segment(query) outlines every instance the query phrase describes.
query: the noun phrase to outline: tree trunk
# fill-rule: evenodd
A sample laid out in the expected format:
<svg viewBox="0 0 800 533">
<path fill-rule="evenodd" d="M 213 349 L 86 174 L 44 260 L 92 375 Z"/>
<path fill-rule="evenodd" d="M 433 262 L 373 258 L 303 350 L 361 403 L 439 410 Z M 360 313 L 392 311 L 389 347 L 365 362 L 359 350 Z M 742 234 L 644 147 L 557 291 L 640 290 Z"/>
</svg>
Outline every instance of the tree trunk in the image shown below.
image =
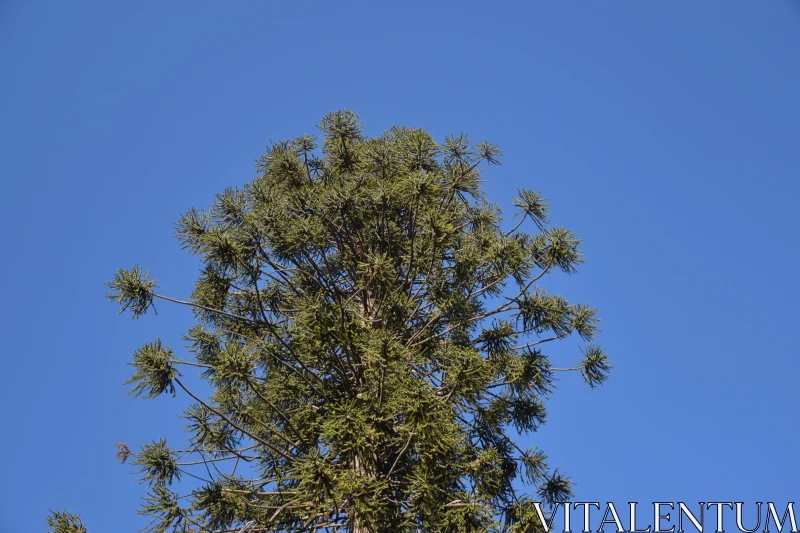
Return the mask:
<svg viewBox="0 0 800 533">
<path fill-rule="evenodd" d="M 364 524 L 362 522 L 360 518 L 354 514 L 351 520 L 351 524 L 350 533 L 370 533 L 370 529 Z M 353 464 L 354 470 L 361 473 L 362 475 L 366 475 L 366 471 L 363 464 L 358 457 L 356 457 Z"/>
</svg>

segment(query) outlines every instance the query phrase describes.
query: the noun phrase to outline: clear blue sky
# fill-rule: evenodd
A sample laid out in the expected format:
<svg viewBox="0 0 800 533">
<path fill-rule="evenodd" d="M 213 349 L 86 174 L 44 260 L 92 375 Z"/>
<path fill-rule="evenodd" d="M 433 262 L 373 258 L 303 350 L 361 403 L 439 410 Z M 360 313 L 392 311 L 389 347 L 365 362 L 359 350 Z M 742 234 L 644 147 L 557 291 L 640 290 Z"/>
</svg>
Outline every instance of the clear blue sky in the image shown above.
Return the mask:
<svg viewBox="0 0 800 533">
<path fill-rule="evenodd" d="M 549 278 L 548 283 L 570 298 L 600 307 L 604 328 L 600 339 L 616 366 L 606 386 L 591 392 L 574 376 L 565 377 L 551 403 L 549 423 L 528 441 L 539 445 L 574 478 L 579 501 L 785 501 L 798 499 L 798 303 L 798 212 L 800 156 L 800 4 L 783 1 L 405 2 L 394 8 L 379 2 L 140 2 L 7 0 L 0 2 L 0 175 L 2 182 L 2 407 L 0 531 L 42 531 L 48 508 L 79 511 L 92 532 L 135 531 L 147 521 L 135 514 L 144 488 L 114 458 L 114 441 L 140 444 L 164 435 L 177 438 L 181 400 L 134 401 L 125 395 L 126 363 L 136 347 L 158 336 L 177 347 L 192 318 L 187 311 L 161 305 L 159 316 L 132 321 L 104 299 L 104 284 L 119 267 L 149 264 L 168 295 L 187 296 L 196 267 L 172 238 L 172 222 L 186 208 L 206 206 L 223 187 L 239 185 L 253 177 L 253 162 L 267 142 L 311 132 L 324 113 L 344 107 L 357 111 L 373 135 L 398 122 L 428 128 L 438 136 L 461 131 L 502 144 L 505 164 L 486 173 L 489 196 L 506 208 L 516 187 L 540 188 L 551 201 L 555 222 L 573 228 L 585 241 L 586 264 L 576 277 Z M 567 345 L 556 356 L 571 362 L 578 347 Z"/>
</svg>

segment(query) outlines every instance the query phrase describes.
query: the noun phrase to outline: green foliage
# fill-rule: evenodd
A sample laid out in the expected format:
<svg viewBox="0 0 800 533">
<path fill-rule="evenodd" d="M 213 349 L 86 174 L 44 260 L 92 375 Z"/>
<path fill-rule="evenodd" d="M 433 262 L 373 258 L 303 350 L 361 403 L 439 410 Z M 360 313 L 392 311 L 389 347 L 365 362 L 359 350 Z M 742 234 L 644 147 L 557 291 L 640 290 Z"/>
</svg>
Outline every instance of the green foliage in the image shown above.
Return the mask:
<svg viewBox="0 0 800 533">
<path fill-rule="evenodd" d="M 173 533 L 183 533 L 190 531 L 186 520 L 185 511 L 181 508 L 177 495 L 161 484 L 155 484 L 143 499 L 144 501 L 139 513 L 152 518 L 151 522 L 143 531 L 147 533 L 165 533 L 170 530 Z"/>
<path fill-rule="evenodd" d="M 552 475 L 546 476 L 544 482 L 540 484 L 537 493 L 542 501 L 551 505 L 559 502 L 563 502 L 568 500 L 572 493 L 571 484 L 571 480 L 564 475 L 556 471 Z"/>
<path fill-rule="evenodd" d="M 604 353 L 600 347 L 589 344 L 583 349 L 584 359 L 579 362 L 581 374 L 588 385 L 593 388 L 601 384 L 606 380 L 611 367 L 608 361 L 608 355 Z"/>
<path fill-rule="evenodd" d="M 47 518 L 48 528 L 48 533 L 86 533 L 87 531 L 83 525 L 80 516 L 72 514 L 67 511 L 55 512 L 57 511 L 51 511 L 51 515 Z"/>
<path fill-rule="evenodd" d="M 136 265 L 130 270 L 120 269 L 115 275 L 114 279 L 106 284 L 113 291 L 107 295 L 109 299 L 121 305 L 120 313 L 130 309 L 133 319 L 145 314 L 150 307 L 154 308 L 153 297 L 153 290 L 156 286 L 154 280 L 150 280 L 149 268 L 146 272 L 140 266 Z"/>
<path fill-rule="evenodd" d="M 147 398 L 154 398 L 165 392 L 169 393 L 174 395 L 175 389 L 173 383 L 174 378 L 179 374 L 175 368 L 171 349 L 162 347 L 161 340 L 156 340 L 155 342 L 146 344 L 136 351 L 133 355 L 133 362 L 128 363 L 136 369 L 132 377 L 124 383 L 135 385 L 130 392 L 136 397 L 143 396 Z"/>
<path fill-rule="evenodd" d="M 520 195 L 513 198 L 513 205 L 519 209 L 521 214 L 530 218 L 540 230 L 544 229 L 546 224 L 550 222 L 549 213 L 549 206 L 541 193 L 528 190 L 521 190 L 517 193 Z"/>
<path fill-rule="evenodd" d="M 138 472 L 144 481 L 156 486 L 172 485 L 173 479 L 180 479 L 180 472 L 177 466 L 175 453 L 167 447 L 166 439 L 161 439 L 153 443 L 144 445 L 132 464 L 141 467 Z"/>
<path fill-rule="evenodd" d="M 527 484 L 539 500 L 551 504 L 570 496 L 570 479 L 549 467 L 541 449 L 521 450 L 510 432 L 530 433 L 542 426 L 557 371 L 578 371 L 592 388 L 604 381 L 611 366 L 601 348 L 588 343 L 577 366 L 559 369 L 544 352 L 549 343 L 573 335 L 590 343 L 599 329 L 594 308 L 547 293 L 538 283 L 553 272 L 572 274 L 581 263 L 580 240 L 568 229 L 550 226 L 550 210 L 542 193 L 521 189 L 513 199 L 517 221 L 511 230 L 504 229 L 501 208 L 485 199 L 481 186 L 484 168 L 500 163 L 499 147 L 455 134 L 438 143 L 425 130 L 397 126 L 374 138 L 365 135 L 359 118 L 348 110 L 325 115 L 320 125 L 321 139 L 308 136 L 271 144 L 256 162 L 257 177 L 242 188 L 222 191 L 208 210 L 189 209 L 176 223 L 176 237 L 202 264 L 189 302 L 159 295 L 148 273 L 138 267 L 116 273 L 109 297 L 138 318 L 159 298 L 192 307 L 198 323 L 185 337 L 189 344 L 186 358 L 178 358 L 158 341 L 143 346 L 133 356 L 132 394 L 148 398 L 183 390 L 194 402 L 184 411 L 189 435 L 188 449 L 173 452 L 162 440 L 143 446 L 133 462 L 150 488 L 141 512 L 154 518 L 150 531 L 237 531 L 249 526 L 258 531 L 430 531 L 540 531 L 541 525 L 523 490 Z M 182 380 L 178 367 L 205 380 L 210 394 L 193 393 Z M 70 515 L 59 515 L 60 524 L 72 524 Z"/>
</svg>

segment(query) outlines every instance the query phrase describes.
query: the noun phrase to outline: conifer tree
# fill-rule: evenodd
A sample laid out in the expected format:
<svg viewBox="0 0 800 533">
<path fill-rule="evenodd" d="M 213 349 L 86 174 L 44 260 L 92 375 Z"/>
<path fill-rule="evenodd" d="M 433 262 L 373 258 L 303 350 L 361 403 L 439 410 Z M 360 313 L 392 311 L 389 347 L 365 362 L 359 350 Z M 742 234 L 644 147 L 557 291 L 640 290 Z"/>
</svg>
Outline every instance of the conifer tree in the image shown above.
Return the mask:
<svg viewBox="0 0 800 533">
<path fill-rule="evenodd" d="M 534 502 L 562 502 L 572 493 L 569 477 L 548 468 L 543 450 L 521 448 L 518 437 L 537 430 L 545 419 L 545 401 L 553 391 L 556 371 L 578 371 L 591 388 L 603 382 L 610 367 L 605 352 L 591 342 L 599 328 L 594 308 L 548 293 L 540 284 L 551 272 L 573 273 L 582 261 L 576 234 L 551 224 L 546 199 L 539 193 L 521 189 L 513 199 L 515 226 L 503 230 L 500 208 L 486 199 L 481 187 L 483 170 L 499 163 L 499 146 L 457 135 L 438 143 L 424 129 L 393 127 L 378 137 L 366 137 L 356 114 L 342 110 L 322 118 L 320 139 L 309 136 L 271 144 L 257 162 L 257 177 L 242 188 L 222 191 L 208 210 L 189 209 L 176 223 L 177 240 L 200 259 L 201 269 L 193 294 L 184 301 L 165 295 L 145 268 L 120 269 L 110 283 L 110 298 L 136 319 L 165 301 L 192 309 L 197 323 L 186 334 L 187 348 L 178 350 L 155 338 L 133 354 L 130 393 L 144 398 L 182 394 L 192 402 L 183 413 L 189 432 L 187 444 L 171 448 L 163 438 L 134 451 L 119 443 L 118 459 L 136 466 L 149 487 L 141 512 L 153 518 L 147 532 L 463 532 L 540 530 Z M 573 335 L 585 341 L 576 363 L 553 363 L 546 354 L 551 343 Z M 86 532 L 79 516 L 66 512 L 53 513 L 48 522 L 53 533 Z M 209 395 L 191 389 L 196 374 L 208 380 Z"/>
</svg>

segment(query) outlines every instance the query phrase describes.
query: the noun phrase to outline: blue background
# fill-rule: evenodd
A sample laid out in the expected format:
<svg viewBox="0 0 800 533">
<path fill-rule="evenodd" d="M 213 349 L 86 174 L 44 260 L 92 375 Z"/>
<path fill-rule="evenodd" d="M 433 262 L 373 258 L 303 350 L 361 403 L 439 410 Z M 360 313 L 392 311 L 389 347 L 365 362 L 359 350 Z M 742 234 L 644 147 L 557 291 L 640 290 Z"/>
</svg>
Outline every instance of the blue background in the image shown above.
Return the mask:
<svg viewBox="0 0 800 533">
<path fill-rule="evenodd" d="M 161 304 L 159 314 L 133 322 L 104 299 L 106 282 L 120 266 L 149 265 L 167 294 L 184 298 L 191 290 L 197 265 L 172 239 L 172 222 L 190 206 L 205 207 L 223 187 L 240 185 L 254 176 L 253 163 L 267 142 L 313 132 L 323 113 L 349 107 L 361 115 L 370 135 L 399 123 L 427 128 L 438 137 L 463 131 L 502 144 L 505 164 L 485 173 L 488 195 L 507 209 L 518 186 L 542 190 L 551 201 L 554 222 L 572 228 L 583 238 L 586 263 L 576 276 L 548 276 L 543 286 L 598 307 L 604 322 L 600 342 L 612 356 L 615 369 L 606 385 L 592 392 L 574 375 L 565 375 L 551 403 L 549 423 L 524 443 L 540 445 L 576 481 L 576 501 L 680 501 L 785 501 L 798 499 L 797 416 L 798 223 L 797 218 L 800 124 L 800 4 L 784 1 L 403 2 L 396 7 L 377 2 L 45 2 L 0 1 L 0 124 L 2 335 L 0 531 L 43 531 L 48 508 L 76 510 L 92 532 L 134 531 L 147 522 L 135 513 L 145 488 L 113 458 L 115 440 L 135 445 L 163 436 L 179 438 L 181 397 L 136 402 L 124 394 L 130 353 L 157 335 L 176 347 L 192 321 L 188 310 Z M 553 352 L 558 363 L 578 358 L 574 340 Z"/>
</svg>

